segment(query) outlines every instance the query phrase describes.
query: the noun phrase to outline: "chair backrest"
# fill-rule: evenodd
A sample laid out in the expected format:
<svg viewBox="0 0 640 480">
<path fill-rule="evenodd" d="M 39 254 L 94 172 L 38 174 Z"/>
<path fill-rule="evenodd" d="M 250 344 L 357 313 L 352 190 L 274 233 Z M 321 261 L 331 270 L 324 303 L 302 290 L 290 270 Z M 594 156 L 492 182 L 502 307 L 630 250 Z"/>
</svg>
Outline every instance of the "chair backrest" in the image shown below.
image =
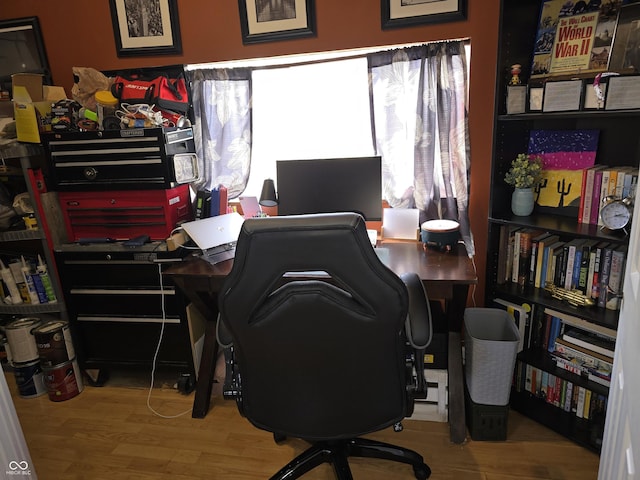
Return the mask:
<svg viewBox="0 0 640 480">
<path fill-rule="evenodd" d="M 233 340 L 235 360 L 240 370 L 243 414 L 258 428 L 311 440 L 352 437 L 384 428 L 404 418 L 407 408 L 405 323 L 408 306 L 408 296 L 404 283 L 379 260 L 369 240 L 364 220 L 359 214 L 338 213 L 249 219 L 244 222 L 237 244 L 233 268 L 220 293 L 219 302 L 221 317 Z"/>
</svg>

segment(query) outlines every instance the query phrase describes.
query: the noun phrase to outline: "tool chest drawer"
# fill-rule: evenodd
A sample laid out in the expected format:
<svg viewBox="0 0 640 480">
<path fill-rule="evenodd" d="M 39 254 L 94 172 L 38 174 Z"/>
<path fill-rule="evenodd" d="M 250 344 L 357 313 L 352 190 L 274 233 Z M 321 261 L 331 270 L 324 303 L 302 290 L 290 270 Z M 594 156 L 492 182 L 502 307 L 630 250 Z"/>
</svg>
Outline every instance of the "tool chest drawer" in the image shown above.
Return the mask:
<svg viewBox="0 0 640 480">
<path fill-rule="evenodd" d="M 192 129 L 171 129 L 158 127 L 87 132 L 58 132 L 45 135 L 43 141 L 50 164 L 54 190 L 62 191 L 131 190 L 172 188 L 179 184 L 192 182 L 198 178 L 198 167 Z"/>
<path fill-rule="evenodd" d="M 167 251 L 164 242 L 152 242 L 136 248 L 125 247 L 119 241 L 112 244 L 93 244 L 89 245 L 67 244 L 59 246 L 55 253 L 62 287 L 68 307 L 70 326 L 76 342 L 80 364 L 84 368 L 106 368 L 119 365 L 151 366 L 162 333 L 162 340 L 157 363 L 181 368 L 188 372 L 193 373 L 193 359 L 189 337 L 184 298 L 171 282 L 160 274 L 165 268 L 182 259 Z"/>
</svg>

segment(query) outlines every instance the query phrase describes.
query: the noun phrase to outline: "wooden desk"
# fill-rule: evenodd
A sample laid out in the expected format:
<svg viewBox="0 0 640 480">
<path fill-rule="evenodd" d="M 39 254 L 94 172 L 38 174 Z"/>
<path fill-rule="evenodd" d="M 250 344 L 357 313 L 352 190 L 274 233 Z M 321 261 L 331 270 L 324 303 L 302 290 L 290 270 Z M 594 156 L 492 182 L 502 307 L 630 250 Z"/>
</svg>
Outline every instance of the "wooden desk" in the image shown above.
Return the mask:
<svg viewBox="0 0 640 480">
<path fill-rule="evenodd" d="M 473 264 L 462 245 L 458 245 L 450 252 L 441 252 L 423 248 L 423 244 L 416 242 L 383 241 L 379 247 L 389 250 L 384 257 L 385 263 L 397 274 L 416 272 L 422 279 L 430 299 L 444 299 L 446 306 L 445 312 L 449 325 L 448 373 L 449 377 L 449 419 L 451 442 L 462 443 L 466 440 L 466 432 L 461 342 L 461 329 L 470 285 L 477 283 L 477 276 Z M 192 417 L 203 418 L 209 410 L 217 351 L 216 328 L 217 314 L 217 295 L 233 264 L 232 260 L 213 265 L 199 258 L 191 258 L 170 267 L 165 272 L 207 319 L 203 351 L 198 374 Z"/>
</svg>

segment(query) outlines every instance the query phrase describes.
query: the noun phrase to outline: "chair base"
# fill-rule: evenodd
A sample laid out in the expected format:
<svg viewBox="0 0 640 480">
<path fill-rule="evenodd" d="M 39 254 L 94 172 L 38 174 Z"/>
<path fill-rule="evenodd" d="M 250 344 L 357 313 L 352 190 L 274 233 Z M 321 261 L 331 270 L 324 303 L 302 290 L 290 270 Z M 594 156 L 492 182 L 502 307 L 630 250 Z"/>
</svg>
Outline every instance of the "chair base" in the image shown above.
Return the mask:
<svg viewBox="0 0 640 480">
<path fill-rule="evenodd" d="M 413 467 L 415 477 L 419 480 L 426 480 L 431 474 L 431 469 L 425 464 L 422 456 L 412 450 L 386 443 L 360 438 L 335 441 L 317 442 L 293 460 L 272 476 L 270 480 L 292 480 L 300 477 L 322 463 L 331 463 L 335 471 L 337 480 L 353 480 L 352 474 L 348 462 L 348 457 L 364 457 L 384 459 L 408 464 Z"/>
</svg>

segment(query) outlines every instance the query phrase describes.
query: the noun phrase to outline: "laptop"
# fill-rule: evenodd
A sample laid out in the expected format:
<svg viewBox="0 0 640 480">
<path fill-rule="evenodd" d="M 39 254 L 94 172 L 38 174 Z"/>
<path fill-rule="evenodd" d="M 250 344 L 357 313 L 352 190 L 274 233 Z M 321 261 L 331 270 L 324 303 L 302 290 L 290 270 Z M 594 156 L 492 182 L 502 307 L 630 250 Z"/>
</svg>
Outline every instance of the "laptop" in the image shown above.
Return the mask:
<svg viewBox="0 0 640 480">
<path fill-rule="evenodd" d="M 202 258 L 214 264 L 226 260 L 233 258 L 235 254 L 235 247 L 244 219 L 240 214 L 234 212 L 189 222 L 186 222 L 181 225 L 184 231 L 202 252 Z"/>
<path fill-rule="evenodd" d="M 239 196 L 239 202 L 241 206 L 244 218 L 250 218 L 258 216 L 261 212 L 261 208 L 258 201 L 257 197 L 253 196 Z"/>
</svg>

